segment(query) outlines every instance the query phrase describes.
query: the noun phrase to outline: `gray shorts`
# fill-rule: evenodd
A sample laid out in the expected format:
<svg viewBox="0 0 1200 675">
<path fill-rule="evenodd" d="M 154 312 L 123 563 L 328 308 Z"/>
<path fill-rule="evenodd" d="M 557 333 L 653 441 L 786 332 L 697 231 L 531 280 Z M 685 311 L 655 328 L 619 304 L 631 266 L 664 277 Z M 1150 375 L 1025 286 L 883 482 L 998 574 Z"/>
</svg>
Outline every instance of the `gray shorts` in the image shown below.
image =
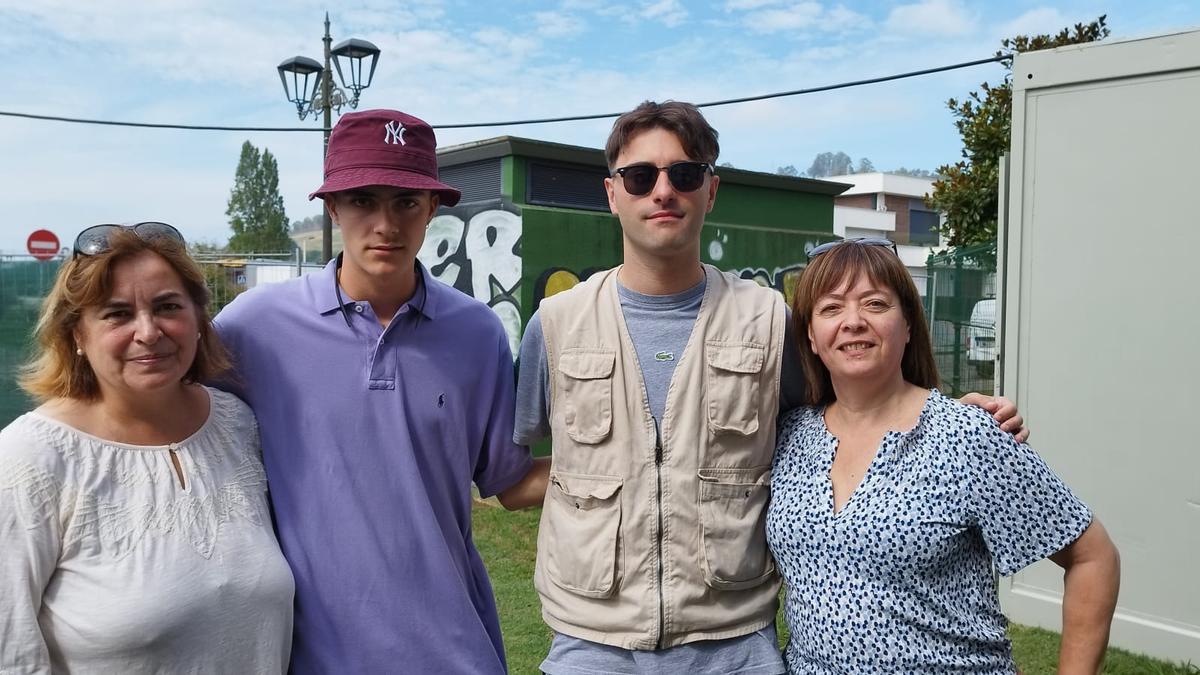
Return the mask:
<svg viewBox="0 0 1200 675">
<path fill-rule="evenodd" d="M 774 623 L 756 632 L 743 636 L 721 640 L 700 641 L 662 650 L 629 650 L 556 633 L 548 654 L 540 667 L 548 675 L 633 675 L 652 674 L 675 675 L 682 673 L 689 675 L 779 675 L 787 672 L 778 647 Z"/>
</svg>

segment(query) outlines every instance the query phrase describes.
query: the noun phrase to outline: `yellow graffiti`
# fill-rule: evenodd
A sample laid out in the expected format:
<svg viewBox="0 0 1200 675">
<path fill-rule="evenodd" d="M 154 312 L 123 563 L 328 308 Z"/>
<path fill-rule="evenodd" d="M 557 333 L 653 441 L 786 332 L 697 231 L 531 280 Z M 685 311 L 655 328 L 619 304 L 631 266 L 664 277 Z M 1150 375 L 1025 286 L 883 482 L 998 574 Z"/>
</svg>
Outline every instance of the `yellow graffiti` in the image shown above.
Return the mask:
<svg viewBox="0 0 1200 675">
<path fill-rule="evenodd" d="M 783 293 L 788 306 L 793 306 L 796 292 L 796 288 L 803 269 L 801 268 L 792 268 L 783 272 Z"/>
<path fill-rule="evenodd" d="M 550 274 L 546 280 L 544 293 L 544 297 L 550 297 L 558 293 L 568 290 L 578 284 L 580 280 L 576 274 L 568 270 L 558 270 Z"/>
</svg>

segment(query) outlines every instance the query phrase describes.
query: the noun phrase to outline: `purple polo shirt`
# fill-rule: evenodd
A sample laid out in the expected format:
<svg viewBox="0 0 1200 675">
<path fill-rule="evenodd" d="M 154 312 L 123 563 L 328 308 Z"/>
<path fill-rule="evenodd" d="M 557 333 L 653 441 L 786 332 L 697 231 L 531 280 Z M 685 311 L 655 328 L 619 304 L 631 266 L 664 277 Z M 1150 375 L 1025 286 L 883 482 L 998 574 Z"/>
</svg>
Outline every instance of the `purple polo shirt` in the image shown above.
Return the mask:
<svg viewBox="0 0 1200 675">
<path fill-rule="evenodd" d="M 431 278 L 422 265 L 417 293 L 383 329 L 368 303 L 356 303 L 342 292 L 352 325 L 347 326 L 334 292 L 334 262 L 322 270 L 287 282 L 259 287 L 239 296 L 216 317 L 217 329 L 233 355 L 240 382 L 226 387 L 247 401 L 257 416 L 278 537 L 296 580 L 295 632 L 291 668 L 293 673 L 411 672 L 432 673 L 504 673 L 506 666 L 492 589 L 471 535 L 471 482 L 487 497 L 511 486 L 530 469 L 529 450 L 513 444 L 513 368 L 507 338 L 499 320 L 487 306 Z"/>
</svg>

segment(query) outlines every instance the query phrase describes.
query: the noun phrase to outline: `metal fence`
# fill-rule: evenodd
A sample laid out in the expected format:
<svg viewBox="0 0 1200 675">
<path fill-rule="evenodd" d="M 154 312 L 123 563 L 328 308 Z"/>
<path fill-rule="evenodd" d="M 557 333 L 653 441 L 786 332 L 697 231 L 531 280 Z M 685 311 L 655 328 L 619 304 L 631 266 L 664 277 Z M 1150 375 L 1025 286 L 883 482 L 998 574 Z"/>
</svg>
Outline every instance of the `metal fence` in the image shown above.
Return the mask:
<svg viewBox="0 0 1200 675">
<path fill-rule="evenodd" d="M 28 255 L 0 255 L 0 425 L 6 425 L 13 419 L 33 407 L 33 403 L 16 384 L 21 365 L 25 363 L 30 350 L 33 333 L 44 297 L 48 294 L 62 261 L 58 258 L 47 261 L 39 261 Z"/>
<path fill-rule="evenodd" d="M 20 368 L 28 359 L 31 352 L 34 331 L 44 298 L 49 292 L 63 260 L 59 258 L 41 262 L 28 255 L 0 255 L 0 427 L 4 426 L 36 405 L 17 385 Z M 204 272 L 212 295 L 210 310 L 213 316 L 240 293 L 259 284 L 270 283 L 298 276 L 321 267 L 314 264 L 303 264 L 291 254 L 245 257 L 214 254 L 195 254 Z"/>
<path fill-rule="evenodd" d="M 956 397 L 968 392 L 994 393 L 995 389 L 996 360 L 998 356 L 996 322 L 996 247 L 994 243 L 962 248 L 929 258 L 926 265 L 927 281 L 925 305 L 943 392 Z"/>
<path fill-rule="evenodd" d="M 996 357 L 995 300 L 991 300 L 991 313 L 987 312 L 989 299 L 995 297 L 995 245 L 984 245 L 928 258 L 925 279 L 915 278 L 918 283 L 924 281 L 926 310 L 943 390 L 954 397 L 970 391 L 993 393 Z M 26 362 L 41 303 L 52 285 L 62 260 L 38 261 L 27 255 L 0 255 L 0 427 L 34 406 L 16 384 L 19 367 Z M 321 268 L 317 264 L 301 263 L 295 256 L 233 256 L 222 254 L 196 254 L 212 293 L 211 311 L 214 315 L 240 293 L 259 284 L 276 282 Z"/>
<path fill-rule="evenodd" d="M 242 292 L 261 284 L 277 282 L 296 277 L 321 268 L 321 264 L 301 262 L 298 251 L 292 254 L 251 254 L 247 255 L 211 254 L 194 254 L 194 258 L 203 268 L 211 296 L 210 311 L 213 316 Z"/>
</svg>

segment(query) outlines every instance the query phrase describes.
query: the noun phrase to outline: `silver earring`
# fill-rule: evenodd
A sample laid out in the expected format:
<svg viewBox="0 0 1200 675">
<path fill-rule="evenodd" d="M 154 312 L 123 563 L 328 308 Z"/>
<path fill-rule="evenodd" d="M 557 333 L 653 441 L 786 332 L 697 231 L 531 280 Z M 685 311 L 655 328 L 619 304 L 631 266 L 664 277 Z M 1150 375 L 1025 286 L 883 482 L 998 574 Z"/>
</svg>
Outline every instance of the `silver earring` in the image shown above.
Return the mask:
<svg viewBox="0 0 1200 675">
<path fill-rule="evenodd" d="M 197 334 L 197 339 L 198 341 L 202 339 L 202 335 L 199 331 Z"/>
</svg>

